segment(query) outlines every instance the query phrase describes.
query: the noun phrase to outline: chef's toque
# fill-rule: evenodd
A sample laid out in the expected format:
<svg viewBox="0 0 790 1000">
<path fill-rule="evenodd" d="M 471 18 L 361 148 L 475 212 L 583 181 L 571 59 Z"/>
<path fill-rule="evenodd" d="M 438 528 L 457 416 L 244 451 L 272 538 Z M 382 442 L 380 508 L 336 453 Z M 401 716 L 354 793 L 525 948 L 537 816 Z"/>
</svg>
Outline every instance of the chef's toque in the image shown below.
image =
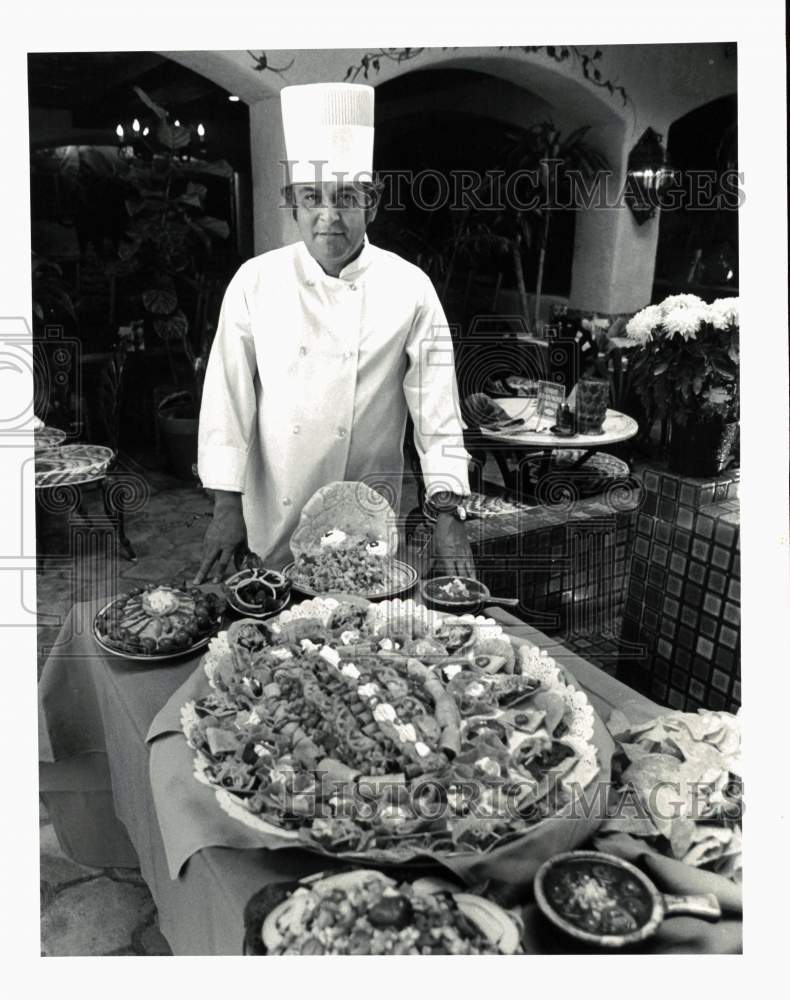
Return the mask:
<svg viewBox="0 0 790 1000">
<path fill-rule="evenodd" d="M 290 183 L 363 182 L 372 180 L 374 123 L 374 89 L 366 85 L 339 83 L 321 83 L 305 85 L 287 86 L 280 93 Z"/>
</svg>

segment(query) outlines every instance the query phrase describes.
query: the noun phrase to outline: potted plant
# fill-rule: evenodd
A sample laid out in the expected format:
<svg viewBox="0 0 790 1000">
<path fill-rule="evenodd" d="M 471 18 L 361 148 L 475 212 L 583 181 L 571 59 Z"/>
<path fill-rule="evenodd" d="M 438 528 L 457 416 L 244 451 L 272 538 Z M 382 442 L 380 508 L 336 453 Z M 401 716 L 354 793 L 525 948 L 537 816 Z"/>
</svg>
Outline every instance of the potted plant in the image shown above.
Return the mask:
<svg viewBox="0 0 790 1000">
<path fill-rule="evenodd" d="M 125 204 L 129 219 L 125 237 L 118 250 L 119 268 L 147 325 L 166 346 L 173 384 L 156 405 L 159 428 L 174 471 L 185 479 L 191 477 L 197 451 L 197 429 L 204 374 L 213 332 L 200 309 L 214 240 L 228 238 L 229 224 L 205 213 L 206 187 L 197 179 L 206 174 L 231 176 L 232 170 L 228 163 L 209 164 L 183 155 L 192 138 L 189 129 L 169 123 L 169 114 L 136 86 L 135 90 L 159 121 L 150 141 L 138 139 L 140 153 L 126 161 L 122 176 L 127 189 Z M 187 313 L 203 318 L 191 325 Z"/>
<path fill-rule="evenodd" d="M 723 298 L 707 304 L 695 295 L 672 295 L 658 305 L 650 305 L 632 317 L 626 325 L 624 343 L 639 347 L 633 356 L 635 385 L 649 416 L 670 419 L 669 471 L 691 476 L 715 476 L 729 464 L 738 429 L 739 409 L 739 315 L 737 298 Z"/>
</svg>

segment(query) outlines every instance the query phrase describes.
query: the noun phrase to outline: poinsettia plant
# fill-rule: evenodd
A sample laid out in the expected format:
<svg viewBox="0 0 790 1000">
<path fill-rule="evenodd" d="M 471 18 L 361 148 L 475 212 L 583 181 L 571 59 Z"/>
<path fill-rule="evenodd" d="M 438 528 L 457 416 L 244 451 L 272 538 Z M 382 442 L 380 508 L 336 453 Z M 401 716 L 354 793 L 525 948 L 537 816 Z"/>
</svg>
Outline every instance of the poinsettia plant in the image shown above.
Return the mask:
<svg viewBox="0 0 790 1000">
<path fill-rule="evenodd" d="M 136 86 L 137 94 L 158 119 L 152 140 L 145 142 L 145 153 L 124 161 L 123 180 L 126 186 L 125 206 L 129 219 L 124 238 L 118 248 L 118 273 L 136 289 L 140 305 L 155 332 L 169 349 L 177 345 L 183 353 L 196 380 L 195 394 L 199 403 L 205 365 L 204 344 L 193 343 L 190 325 L 185 309 L 196 300 L 200 281 L 215 239 L 227 239 L 230 230 L 227 222 L 207 214 L 205 208 L 207 187 L 196 179 L 209 174 L 231 177 L 233 169 L 225 162 L 211 164 L 182 155 L 191 140 L 190 131 L 169 121 L 169 113 Z"/>
<path fill-rule="evenodd" d="M 723 298 L 708 304 L 694 294 L 672 295 L 659 304 L 646 306 L 625 324 L 624 336 L 616 338 L 617 343 L 639 349 L 632 353 L 635 387 L 648 413 L 654 418 L 669 417 L 681 427 L 691 421 L 737 421 L 739 417 L 739 311 L 737 298 Z"/>
</svg>

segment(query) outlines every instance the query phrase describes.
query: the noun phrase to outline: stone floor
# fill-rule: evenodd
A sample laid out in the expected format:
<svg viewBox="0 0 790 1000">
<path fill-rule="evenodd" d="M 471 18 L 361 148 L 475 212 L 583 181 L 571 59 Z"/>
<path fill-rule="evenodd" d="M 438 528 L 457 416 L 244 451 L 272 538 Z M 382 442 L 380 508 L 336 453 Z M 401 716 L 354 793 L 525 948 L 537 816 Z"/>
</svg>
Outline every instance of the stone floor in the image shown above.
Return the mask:
<svg viewBox="0 0 790 1000">
<path fill-rule="evenodd" d="M 58 956 L 171 955 L 169 945 L 157 926 L 156 908 L 147 886 L 139 872 L 133 869 L 102 869 L 88 868 L 69 859 L 61 849 L 43 802 L 40 806 L 40 858 L 41 956 Z"/>
</svg>

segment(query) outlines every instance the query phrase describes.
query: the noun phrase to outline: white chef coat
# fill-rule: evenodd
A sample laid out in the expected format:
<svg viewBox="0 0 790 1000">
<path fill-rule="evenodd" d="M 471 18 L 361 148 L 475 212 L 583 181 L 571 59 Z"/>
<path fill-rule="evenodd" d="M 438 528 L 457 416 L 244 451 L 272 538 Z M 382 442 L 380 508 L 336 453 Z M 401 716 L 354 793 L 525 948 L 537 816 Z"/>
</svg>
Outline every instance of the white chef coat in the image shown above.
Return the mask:
<svg viewBox="0 0 790 1000">
<path fill-rule="evenodd" d="M 444 312 L 430 280 L 420 269 L 390 252 L 372 246 L 366 238 L 360 255 L 335 278 L 326 274 L 301 242 L 256 257 L 243 264 L 228 286 L 206 372 L 199 430 L 199 475 L 205 488 L 240 492 L 250 548 L 269 565 L 279 568 L 292 558 L 288 544 L 305 502 L 322 486 L 337 480 L 363 481 L 382 492 L 398 512 L 403 469 L 403 442 L 408 409 L 415 425 L 415 441 L 428 494 L 443 489 L 467 494 L 469 487 L 451 339 Z"/>
</svg>

